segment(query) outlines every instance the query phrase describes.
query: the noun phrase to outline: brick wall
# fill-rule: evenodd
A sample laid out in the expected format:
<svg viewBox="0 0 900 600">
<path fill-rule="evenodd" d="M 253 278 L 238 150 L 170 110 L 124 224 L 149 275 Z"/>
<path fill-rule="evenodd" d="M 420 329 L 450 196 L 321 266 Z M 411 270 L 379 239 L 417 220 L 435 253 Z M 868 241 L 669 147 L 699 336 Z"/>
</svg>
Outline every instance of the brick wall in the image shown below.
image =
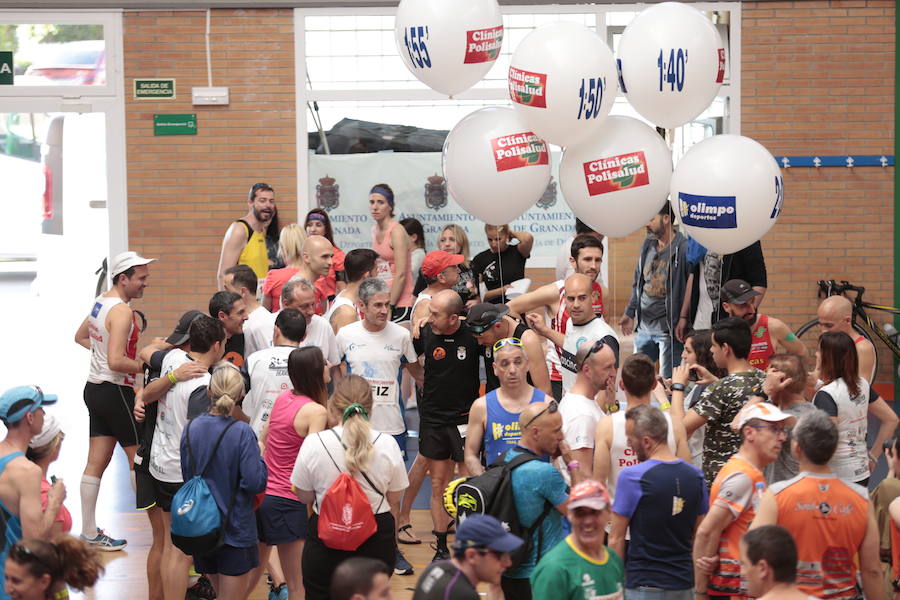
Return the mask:
<svg viewBox="0 0 900 600">
<path fill-rule="evenodd" d="M 204 37 L 206 12 L 127 12 L 124 17 L 128 199 L 130 248 L 160 259 L 152 268 L 152 278 L 141 307 L 150 317 L 149 335 L 167 335 L 182 312 L 192 307 L 204 310 L 215 287 L 215 277 L 222 237 L 229 223 L 247 213 L 246 193 L 252 183 L 262 181 L 274 186 L 282 210 L 281 221 L 296 220 L 296 173 L 293 10 L 213 10 L 210 39 L 214 86 L 229 86 L 229 106 L 192 107 L 191 86 L 208 86 Z M 153 113 L 197 113 L 198 135 L 153 136 Z M 130 97 L 133 78 L 176 78 L 176 100 L 135 100 Z"/>
</svg>

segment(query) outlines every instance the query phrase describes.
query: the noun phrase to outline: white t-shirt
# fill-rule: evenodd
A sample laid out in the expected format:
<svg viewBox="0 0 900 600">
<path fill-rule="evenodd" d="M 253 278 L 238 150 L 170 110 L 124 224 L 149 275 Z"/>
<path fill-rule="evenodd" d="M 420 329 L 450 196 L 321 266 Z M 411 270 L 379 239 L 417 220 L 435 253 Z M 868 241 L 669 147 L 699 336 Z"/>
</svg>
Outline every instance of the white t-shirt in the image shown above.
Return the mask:
<svg viewBox="0 0 900 600">
<path fill-rule="evenodd" d="M 867 442 L 868 409 L 870 402 L 870 385 L 864 378 L 858 378 L 859 395 L 852 397 L 843 378 L 839 378 L 821 387 L 813 398 L 813 402 L 817 408 L 825 411 L 828 415 L 837 419 L 838 445 L 828 465 L 837 477 L 849 482 L 856 483 L 869 477 Z"/>
<path fill-rule="evenodd" d="M 579 394 L 568 392 L 562 399 L 559 405 L 559 411 L 563 420 L 563 431 L 566 441 L 572 450 L 587 448 L 593 449 L 595 444 L 595 431 L 598 420 L 604 416 L 603 412 L 594 400 Z"/>
<path fill-rule="evenodd" d="M 611 496 L 615 498 L 616 485 L 620 472 L 626 467 L 638 464 L 640 462 L 635 452 L 628 444 L 626 433 L 625 409 L 621 409 L 611 415 L 612 423 L 612 438 L 610 450 L 610 468 L 607 482 L 607 488 Z M 677 448 L 671 417 L 667 410 L 663 412 L 668 426 L 667 445 L 670 452 L 675 454 Z"/>
<path fill-rule="evenodd" d="M 570 317 L 567 322 L 563 348 L 559 352 L 563 390 L 565 394 L 575 384 L 576 375 L 575 356 L 581 344 L 598 340 L 608 336 L 615 340 L 615 350 L 617 357 L 619 350 L 617 334 L 602 317 L 596 317 L 583 325 L 575 325 Z"/>
<path fill-rule="evenodd" d="M 275 316 L 261 305 L 250 313 L 243 326 L 243 332 L 245 339 L 245 348 L 244 355 L 249 356 L 258 351 L 272 346 L 274 330 Z"/>
<path fill-rule="evenodd" d="M 314 509 L 316 513 L 323 497 L 341 472 L 347 472 L 344 451 L 340 441 L 330 429 L 307 437 L 301 447 L 291 475 L 291 482 L 297 489 L 316 492 L 316 502 Z M 387 513 L 390 509 L 389 503 L 382 495 L 389 491 L 396 492 L 405 490 L 409 484 L 404 462 L 398 444 L 391 436 L 373 430 L 370 434 L 374 447 L 369 464 L 365 470 L 366 475 L 379 490 L 373 490 L 362 474 L 353 474 L 354 479 L 358 482 L 368 498 L 373 510 L 376 514 Z M 341 437 L 343 431 L 343 427 L 339 426 L 332 429 Z M 335 467 L 335 462 L 340 469 Z"/>
<path fill-rule="evenodd" d="M 344 296 L 344 291 L 342 291 L 337 293 L 332 303 L 323 316 L 323 317 L 330 325 L 331 318 L 336 310 L 342 306 L 346 306 L 355 307 L 355 304 L 349 299 Z"/>
<path fill-rule="evenodd" d="M 378 332 L 371 332 L 365 329 L 363 320 L 346 325 L 340 329 L 337 336 L 338 349 L 343 361 L 347 363 L 349 372 L 364 377 L 372 386 L 373 406 L 370 422 L 373 429 L 393 435 L 402 434 L 407 430 L 401 410 L 400 399 L 400 382 L 404 363 L 411 363 L 417 360 L 409 331 L 395 323 L 387 322 L 385 328 Z"/>
<path fill-rule="evenodd" d="M 207 372 L 200 377 L 176 383 L 159 401 L 158 415 L 151 448 L 150 465 L 150 473 L 157 480 L 169 483 L 179 483 L 183 481 L 181 468 L 180 441 L 187 422 L 188 405 L 191 394 L 199 387 L 208 385 L 211 377 Z M 173 349 L 164 358 L 161 373 L 163 377 L 191 360 L 182 349 Z"/>
<path fill-rule="evenodd" d="M 338 347 L 335 335 L 328 321 L 318 315 L 313 315 L 311 320 L 307 323 L 305 339 L 300 343 L 299 347 L 317 346 L 322 350 L 326 363 L 330 366 L 335 366 L 339 364 L 341 360 L 341 354 Z"/>
<path fill-rule="evenodd" d="M 244 399 L 242 406 L 243 411 L 250 419 L 250 426 L 259 438 L 263 425 L 267 422 L 276 398 L 284 391 L 292 387 L 287 368 L 289 354 L 297 348 L 293 346 L 275 346 L 260 350 L 248 356 L 246 360 L 245 367 L 250 379 L 250 388 Z"/>
</svg>

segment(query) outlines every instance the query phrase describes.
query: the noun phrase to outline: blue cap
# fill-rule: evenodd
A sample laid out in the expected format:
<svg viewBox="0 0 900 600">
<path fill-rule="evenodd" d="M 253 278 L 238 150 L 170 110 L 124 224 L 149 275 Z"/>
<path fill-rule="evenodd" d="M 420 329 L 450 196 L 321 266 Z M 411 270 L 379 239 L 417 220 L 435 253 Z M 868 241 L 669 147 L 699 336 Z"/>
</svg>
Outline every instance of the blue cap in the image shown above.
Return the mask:
<svg viewBox="0 0 900 600">
<path fill-rule="evenodd" d="M 43 406 L 55 404 L 59 398 L 55 395 L 44 394 L 38 386 L 18 386 L 5 391 L 0 398 L 0 420 L 7 424 L 15 423 L 21 420 L 27 413 L 32 412 Z"/>
<path fill-rule="evenodd" d="M 499 521 L 493 516 L 481 514 L 472 514 L 465 517 L 457 528 L 456 539 L 454 543 L 454 548 L 461 549 L 472 547 L 482 547 L 501 552 L 511 552 L 517 549 L 524 543 L 522 539 L 508 532 Z"/>
</svg>

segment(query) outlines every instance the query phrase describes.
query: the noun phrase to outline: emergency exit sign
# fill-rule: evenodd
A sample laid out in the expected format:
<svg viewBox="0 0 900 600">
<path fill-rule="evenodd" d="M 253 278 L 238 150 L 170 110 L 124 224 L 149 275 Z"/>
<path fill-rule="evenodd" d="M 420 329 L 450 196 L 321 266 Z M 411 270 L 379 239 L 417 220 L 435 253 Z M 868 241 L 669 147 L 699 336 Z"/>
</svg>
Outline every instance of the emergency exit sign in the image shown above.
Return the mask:
<svg viewBox="0 0 900 600">
<path fill-rule="evenodd" d="M 154 114 L 154 135 L 197 135 L 197 123 L 196 114 Z"/>
<path fill-rule="evenodd" d="M 9 51 L 0 51 L 0 85 L 13 85 L 14 81 L 13 52 Z"/>
<path fill-rule="evenodd" d="M 134 79 L 134 99 L 175 99 L 175 79 Z"/>
</svg>

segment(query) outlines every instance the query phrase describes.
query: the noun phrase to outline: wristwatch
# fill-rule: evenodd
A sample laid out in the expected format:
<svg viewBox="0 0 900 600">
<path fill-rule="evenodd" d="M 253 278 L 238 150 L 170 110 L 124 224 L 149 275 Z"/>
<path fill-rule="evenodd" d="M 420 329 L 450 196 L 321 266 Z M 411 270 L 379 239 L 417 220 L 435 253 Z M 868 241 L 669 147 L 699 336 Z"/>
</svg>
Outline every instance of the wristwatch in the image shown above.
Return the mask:
<svg viewBox="0 0 900 600">
<path fill-rule="evenodd" d="M 686 388 L 684 384 L 678 383 L 674 383 L 672 384 L 671 384 L 670 388 L 673 392 L 676 391 L 684 392 Z"/>
</svg>

